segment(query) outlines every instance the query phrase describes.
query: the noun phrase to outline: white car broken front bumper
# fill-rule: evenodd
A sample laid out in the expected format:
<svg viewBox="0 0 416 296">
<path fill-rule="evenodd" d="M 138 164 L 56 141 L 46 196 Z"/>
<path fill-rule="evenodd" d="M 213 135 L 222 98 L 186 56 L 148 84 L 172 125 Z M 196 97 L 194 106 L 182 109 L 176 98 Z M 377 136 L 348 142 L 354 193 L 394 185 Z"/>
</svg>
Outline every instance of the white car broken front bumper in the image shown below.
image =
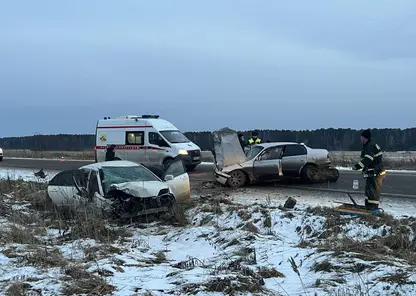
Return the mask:
<svg viewBox="0 0 416 296">
<path fill-rule="evenodd" d="M 230 176 L 230 175 L 227 174 L 222 172 L 217 169 L 216 168 L 214 172 L 215 180 L 218 182 L 224 185 L 226 185 L 227 181 Z"/>
</svg>

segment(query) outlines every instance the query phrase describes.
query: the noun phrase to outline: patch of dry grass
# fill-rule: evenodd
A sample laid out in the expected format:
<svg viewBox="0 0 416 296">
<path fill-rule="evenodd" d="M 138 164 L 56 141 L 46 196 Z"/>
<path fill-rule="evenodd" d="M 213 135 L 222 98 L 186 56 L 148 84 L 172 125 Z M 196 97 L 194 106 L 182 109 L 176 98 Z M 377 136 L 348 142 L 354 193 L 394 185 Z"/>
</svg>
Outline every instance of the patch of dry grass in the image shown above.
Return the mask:
<svg viewBox="0 0 416 296">
<path fill-rule="evenodd" d="M 64 268 L 63 269 L 63 273 L 71 279 L 73 279 L 77 280 L 85 278 L 89 278 L 91 275 L 86 269 L 84 266 L 75 264 L 72 264 Z"/>
<path fill-rule="evenodd" d="M 246 221 L 247 221 L 252 218 L 252 214 L 251 213 L 246 210 L 248 209 L 240 209 L 237 213 L 237 214 L 240 218 L 241 220 Z"/>
<path fill-rule="evenodd" d="M 25 200 L 29 198 L 33 198 L 31 195 L 39 191 L 43 191 L 46 195 L 47 184 L 43 183 L 31 182 L 26 182 L 20 179 L 14 181 L 11 177 L 4 180 L 0 180 L 0 195 L 10 194 L 13 193 L 13 196 L 16 201 L 21 201 Z"/>
<path fill-rule="evenodd" d="M 27 254 L 26 254 L 21 258 L 22 262 L 26 265 L 30 265 L 32 266 L 45 268 L 60 267 L 66 266 L 67 262 L 63 257 L 61 253 L 58 249 L 54 248 L 42 247 L 36 247 L 35 249 L 29 250 Z"/>
<path fill-rule="evenodd" d="M 232 295 L 243 292 L 244 293 L 257 293 L 264 292 L 264 287 L 263 289 L 264 282 L 257 279 L 253 279 L 252 277 L 237 276 L 235 277 L 230 277 L 224 278 L 218 277 L 213 279 L 206 283 L 202 284 L 206 291 L 211 292 L 217 292 L 222 293 L 225 295 Z"/>
<path fill-rule="evenodd" d="M 154 254 L 155 258 L 153 261 L 157 264 L 159 264 L 167 261 L 167 259 L 166 255 L 163 251 L 159 251 Z"/>
<path fill-rule="evenodd" d="M 5 293 L 6 296 L 20 296 L 27 295 L 28 290 L 32 287 L 29 284 L 21 282 L 14 282 L 16 283 L 12 283 L 7 289 Z"/>
<path fill-rule="evenodd" d="M 278 271 L 273 267 L 269 268 L 265 267 L 262 267 L 258 269 L 258 273 L 261 277 L 266 278 L 284 278 L 285 276 L 284 274 Z"/>
<path fill-rule="evenodd" d="M 111 257 L 115 255 L 119 255 L 127 251 L 123 248 L 118 247 L 111 245 L 103 244 L 105 245 L 86 246 L 84 249 L 85 259 L 87 262 L 92 261 L 100 260 L 101 259 Z"/>
<path fill-rule="evenodd" d="M 186 206 L 184 209 L 183 205 L 185 204 L 181 203 L 183 204 L 176 204 L 172 207 L 171 212 L 175 221 L 176 222 L 181 226 L 185 226 L 189 224 L 189 222 L 186 216 Z"/>
<path fill-rule="evenodd" d="M 242 228 L 242 230 L 244 230 L 248 231 L 252 233 L 259 234 L 260 232 L 260 230 L 251 222 L 247 222 Z"/>
<path fill-rule="evenodd" d="M 265 219 L 263 223 L 263 227 L 267 228 L 271 228 L 272 227 L 272 223 L 270 214 L 268 211 L 265 215 Z"/>
<path fill-rule="evenodd" d="M 408 271 L 397 271 L 397 272 L 386 275 L 379 278 L 378 279 L 379 281 L 386 282 L 391 284 L 395 284 L 400 286 L 403 285 L 408 285 L 410 284 L 415 285 L 416 283 L 415 281 L 409 281 L 409 277 L 411 277 L 413 272 L 409 273 Z"/>
<path fill-rule="evenodd" d="M 319 207 L 307 207 L 306 212 L 313 215 L 325 217 L 324 232 L 319 235 L 318 239 L 325 239 L 334 236 L 342 232 L 342 226 L 346 224 L 350 221 L 347 217 L 342 215 L 337 211 L 334 208 L 318 206 Z M 305 230 L 310 235 L 312 229 L 306 225 Z"/>
<path fill-rule="evenodd" d="M 96 295 L 98 296 L 110 294 L 116 290 L 116 288 L 108 283 L 103 277 L 97 276 L 87 272 L 80 272 L 79 268 L 76 273 L 70 272 L 72 273 L 67 274 L 72 277 L 75 276 L 71 282 L 64 284 L 61 290 L 61 295 L 83 295 L 81 294 L 90 295 Z"/>
<path fill-rule="evenodd" d="M 335 266 L 327 259 L 323 261 L 318 263 L 318 262 L 315 263 L 312 268 L 315 272 L 326 272 L 330 273 L 331 272 L 338 271 L 342 268 L 337 267 L 339 266 Z"/>
<path fill-rule="evenodd" d="M 321 241 L 319 245 L 321 251 L 332 251 L 339 256 L 350 256 L 349 253 L 356 253 L 353 257 L 368 261 L 384 260 L 387 258 L 394 258 L 403 260 L 412 266 L 416 265 L 416 259 L 414 255 L 416 251 L 416 244 L 415 239 L 411 239 L 409 228 L 405 231 L 402 225 L 397 228 L 393 228 L 392 232 L 382 237 L 376 236 L 364 242 L 346 237 Z"/>
<path fill-rule="evenodd" d="M 3 240 L 9 243 L 12 243 L 28 245 L 36 245 L 40 244 L 40 239 L 36 238 L 34 234 L 30 228 L 23 227 L 23 226 L 19 227 L 15 225 L 11 225 L 8 229 L 4 229 L 0 230 L 0 235 Z"/>
<path fill-rule="evenodd" d="M 101 216 L 96 215 L 92 214 L 79 214 L 70 222 L 71 228 L 69 234 L 70 239 L 74 240 L 87 238 L 94 239 L 102 243 L 110 244 L 116 241 L 121 238 L 131 237 L 133 234 L 125 228 L 119 227 L 115 228 L 108 226 L 108 222 Z"/>
</svg>

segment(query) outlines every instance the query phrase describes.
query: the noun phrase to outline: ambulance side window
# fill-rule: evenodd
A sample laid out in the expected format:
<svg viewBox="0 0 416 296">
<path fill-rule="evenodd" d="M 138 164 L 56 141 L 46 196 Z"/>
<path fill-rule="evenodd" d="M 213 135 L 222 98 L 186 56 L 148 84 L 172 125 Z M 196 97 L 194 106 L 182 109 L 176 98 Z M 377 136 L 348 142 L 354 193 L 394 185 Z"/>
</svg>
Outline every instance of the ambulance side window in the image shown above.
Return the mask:
<svg viewBox="0 0 416 296">
<path fill-rule="evenodd" d="M 129 132 L 130 131 L 126 132 L 126 145 L 144 145 L 144 132 L 142 131 L 133 131 Z"/>
<path fill-rule="evenodd" d="M 148 134 L 149 138 L 149 144 L 158 145 L 156 146 L 165 147 L 169 147 L 169 146 L 163 138 L 157 133 L 153 132 L 149 132 Z"/>
</svg>

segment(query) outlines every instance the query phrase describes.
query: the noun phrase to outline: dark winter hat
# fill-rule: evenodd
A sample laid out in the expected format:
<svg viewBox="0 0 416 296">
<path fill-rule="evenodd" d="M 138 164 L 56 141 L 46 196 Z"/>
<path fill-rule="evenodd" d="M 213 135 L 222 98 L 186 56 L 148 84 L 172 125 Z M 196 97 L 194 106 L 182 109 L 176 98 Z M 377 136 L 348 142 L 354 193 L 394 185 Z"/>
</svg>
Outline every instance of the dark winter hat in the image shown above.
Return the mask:
<svg viewBox="0 0 416 296">
<path fill-rule="evenodd" d="M 241 132 L 240 134 L 239 132 L 238 137 L 243 137 L 244 136 Z"/>
<path fill-rule="evenodd" d="M 371 139 L 372 135 L 371 136 L 371 131 L 368 129 L 364 130 L 361 134 L 361 136 L 362 136 L 367 139 Z"/>
<path fill-rule="evenodd" d="M 258 133 L 255 131 L 253 131 L 252 134 L 252 136 L 258 136 Z"/>
</svg>

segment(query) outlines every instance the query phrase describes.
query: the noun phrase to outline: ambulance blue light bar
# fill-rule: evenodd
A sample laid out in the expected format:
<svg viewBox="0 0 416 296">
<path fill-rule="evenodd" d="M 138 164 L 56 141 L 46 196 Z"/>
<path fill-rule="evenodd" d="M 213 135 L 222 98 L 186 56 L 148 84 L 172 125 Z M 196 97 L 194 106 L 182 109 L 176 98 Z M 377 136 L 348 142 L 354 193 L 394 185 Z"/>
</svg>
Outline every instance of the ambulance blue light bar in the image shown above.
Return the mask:
<svg viewBox="0 0 416 296">
<path fill-rule="evenodd" d="M 158 119 L 159 117 L 159 115 L 142 115 L 141 118 L 147 119 L 145 118 L 150 119 Z"/>
<path fill-rule="evenodd" d="M 110 117 L 104 117 L 104 120 L 111 119 Z"/>
</svg>

